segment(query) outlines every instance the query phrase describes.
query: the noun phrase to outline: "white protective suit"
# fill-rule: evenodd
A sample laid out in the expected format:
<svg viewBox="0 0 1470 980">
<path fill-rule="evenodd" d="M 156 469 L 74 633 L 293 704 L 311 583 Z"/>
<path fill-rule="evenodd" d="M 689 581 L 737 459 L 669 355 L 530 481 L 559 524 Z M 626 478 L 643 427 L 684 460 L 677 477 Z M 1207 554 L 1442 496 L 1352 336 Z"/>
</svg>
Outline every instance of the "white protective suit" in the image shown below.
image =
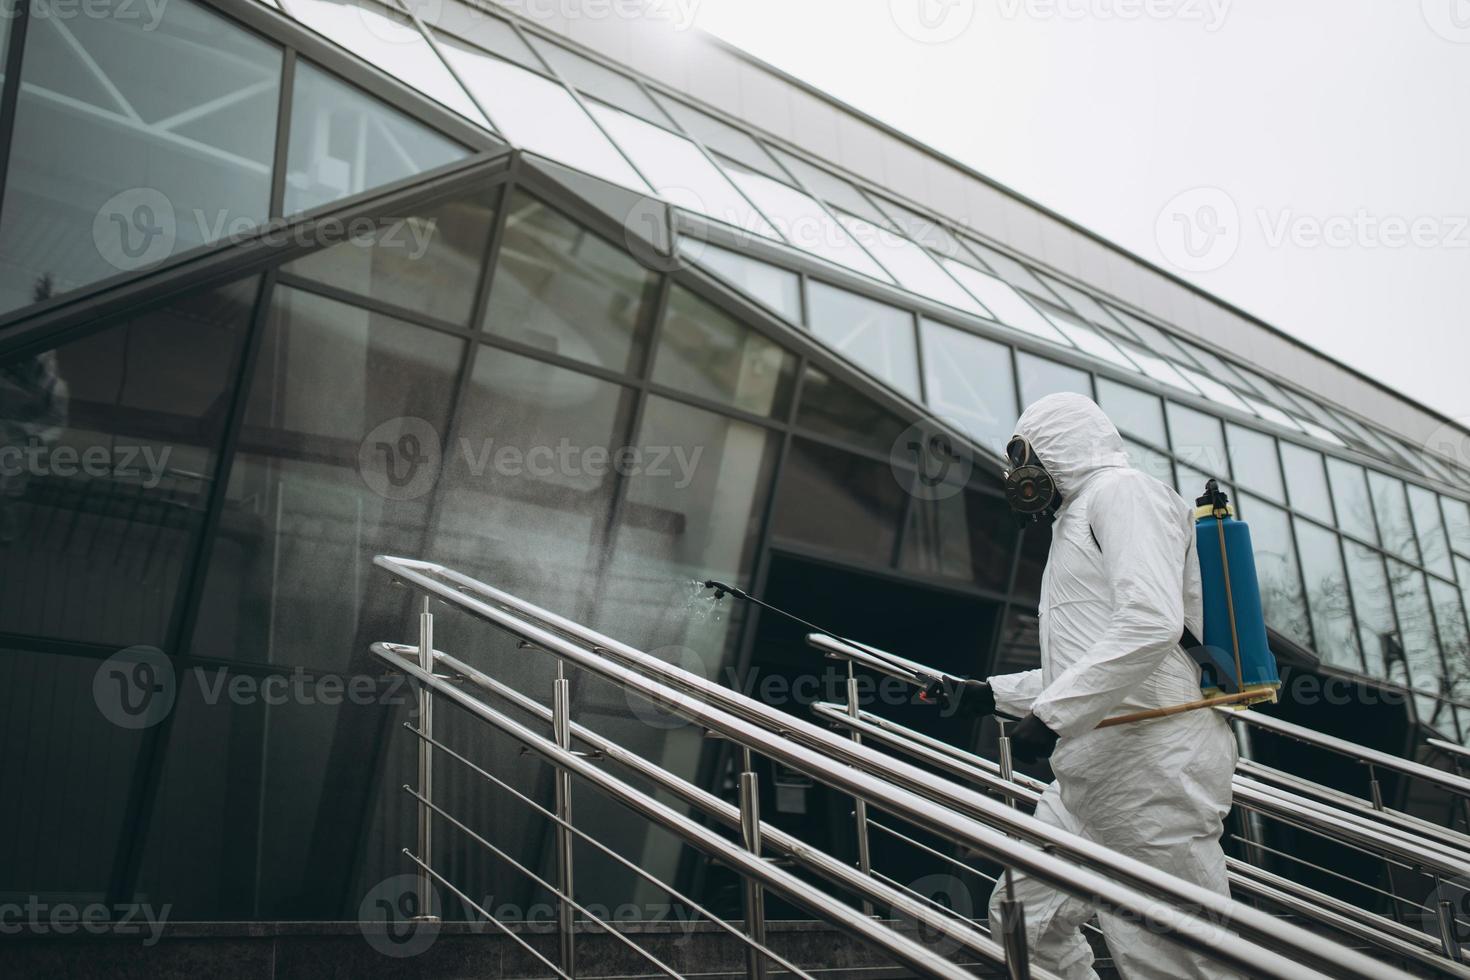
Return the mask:
<svg viewBox="0 0 1470 980">
<path fill-rule="evenodd" d="M 1202 636 L 1202 600 L 1192 509 L 1171 489 L 1129 465 L 1119 432 L 1098 406 L 1081 395 L 1056 393 L 1031 404 L 1016 425 L 1063 494 L 1041 587 L 1039 618 L 1041 669 L 989 678 L 1000 712 L 1020 717 L 1031 711 L 1060 737 L 1050 761 L 1057 780 L 1042 794 L 1038 818 L 1227 896 L 1226 868 L 1220 841 L 1230 802 L 1236 747 L 1226 721 L 1209 709 L 1098 730 L 1094 726 L 1106 717 L 1199 699 L 1199 667 L 1178 644 L 1185 624 Z M 1094 978 L 1092 951 L 1080 930 L 1093 908 L 1019 872 L 1014 877 L 1015 896 L 1023 902 L 1032 960 L 1066 978 Z M 1128 920 L 1099 915 L 1108 946 L 1121 973 L 1128 978 L 1216 978 L 1236 975 Z M 994 923 L 1004 878 L 990 901 Z"/>
</svg>

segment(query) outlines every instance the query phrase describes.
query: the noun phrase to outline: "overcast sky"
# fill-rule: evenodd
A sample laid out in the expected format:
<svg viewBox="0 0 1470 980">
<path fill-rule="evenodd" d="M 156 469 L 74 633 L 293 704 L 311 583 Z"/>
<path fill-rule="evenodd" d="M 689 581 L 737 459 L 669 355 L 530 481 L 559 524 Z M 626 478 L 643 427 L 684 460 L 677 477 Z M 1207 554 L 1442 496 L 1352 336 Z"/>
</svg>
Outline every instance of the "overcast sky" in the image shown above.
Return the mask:
<svg viewBox="0 0 1470 980">
<path fill-rule="evenodd" d="M 1447 415 L 1470 421 L 1470 330 L 1470 0 L 698 0 L 698 25 L 834 95 Z"/>
</svg>

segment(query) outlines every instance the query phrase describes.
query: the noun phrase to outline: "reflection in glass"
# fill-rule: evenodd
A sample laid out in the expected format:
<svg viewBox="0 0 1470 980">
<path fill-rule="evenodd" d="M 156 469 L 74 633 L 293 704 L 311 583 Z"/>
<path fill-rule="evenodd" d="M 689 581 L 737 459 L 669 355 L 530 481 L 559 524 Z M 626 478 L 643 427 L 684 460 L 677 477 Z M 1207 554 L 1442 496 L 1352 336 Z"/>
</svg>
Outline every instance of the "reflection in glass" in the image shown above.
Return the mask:
<svg viewBox="0 0 1470 980">
<path fill-rule="evenodd" d="M 728 175 L 761 211 L 775 224 L 782 235 L 793 244 L 815 255 L 884 282 L 892 281 L 850 234 L 814 199 L 787 184 L 730 160 L 723 160 L 723 164 Z"/>
<path fill-rule="evenodd" d="M 467 150 L 411 118 L 303 60 L 297 60 L 293 84 L 291 126 L 284 208 L 286 215 L 298 213 L 450 163 L 467 155 Z"/>
<path fill-rule="evenodd" d="M 756 414 L 785 418 L 795 376 L 796 358 L 764 336 L 739 323 L 681 286 L 672 286 L 655 356 L 653 381 Z"/>
<path fill-rule="evenodd" d="M 1280 444 L 1282 460 L 1285 470 L 1289 498 L 1292 507 L 1330 525 L 1333 521 L 1332 497 L 1329 492 L 1321 454 L 1283 440 Z"/>
<path fill-rule="evenodd" d="M 1190 384 L 1173 364 L 1137 345 L 1119 340 L 1116 345 L 1127 354 L 1147 375 L 1155 380 L 1191 395 L 1198 395 L 1198 390 Z"/>
<path fill-rule="evenodd" d="M 1311 647 L 1312 639 L 1293 542 L 1292 528 L 1285 510 L 1242 492 L 1240 496 L 1243 517 L 1250 525 L 1252 545 L 1254 549 L 1263 609 L 1267 625 L 1301 645 Z"/>
<path fill-rule="evenodd" d="M 1059 330 L 1008 284 L 961 262 L 944 258 L 943 265 L 957 280 L 989 310 L 988 316 L 1003 324 L 1064 347 L 1072 346 Z"/>
<path fill-rule="evenodd" d="M 1220 420 L 1211 415 L 1170 402 L 1166 407 L 1174 455 L 1179 460 L 1222 481 L 1229 479 L 1230 473 Z"/>
<path fill-rule="evenodd" d="M 938 265 L 937 261 L 921 248 L 896 233 L 854 216 L 836 210 L 835 215 L 851 235 L 886 268 L 901 286 L 935 301 L 982 316 L 988 312 Z"/>
<path fill-rule="evenodd" d="M 1332 457 L 1327 457 L 1327 467 L 1335 504 L 1338 526 L 1348 533 L 1375 544 L 1379 541 L 1375 519 L 1364 470 L 1361 466 Z"/>
<path fill-rule="evenodd" d="M 562 85 L 441 33 L 436 40 L 449 63 L 490 115 L 497 130 L 515 145 L 628 188 L 646 192 L 647 186 Z"/>
<path fill-rule="evenodd" d="M 1463 555 L 1470 556 L 1470 506 L 1465 501 L 1441 495 L 1440 499 L 1450 540 L 1454 550 Z"/>
<path fill-rule="evenodd" d="M 0 312 L 16 309 L 106 278 L 150 267 L 179 252 L 250 229 L 267 218 L 281 67 L 281 50 L 204 7 L 186 0 L 160 5 L 147 16 L 130 4 L 102 2 L 81 10 L 53 0 L 36 0 L 29 23 L 0 226 Z"/>
<path fill-rule="evenodd" d="M 813 334 L 858 366 L 911 397 L 917 398 L 919 394 L 918 364 L 913 313 L 883 304 L 818 281 L 811 281 L 808 288 L 809 322 Z"/>
<path fill-rule="evenodd" d="M 1437 494 L 1420 486 L 1410 484 L 1407 489 L 1409 502 L 1423 564 L 1430 570 L 1451 578 L 1454 572 L 1443 521 L 1440 513 Z"/>
<path fill-rule="evenodd" d="M 900 556 L 900 568 L 913 573 L 965 579 L 992 591 L 1003 592 L 1007 589 L 1011 563 L 1001 558 L 1012 554 L 1017 544 L 1018 529 L 1008 506 L 1002 499 L 975 491 L 965 490 L 933 499 L 917 497 L 910 511 Z"/>
<path fill-rule="evenodd" d="M 1226 428 L 1231 456 L 1231 467 L 1238 483 L 1263 493 L 1275 502 L 1285 503 L 1285 496 L 1280 467 L 1276 451 L 1276 442 L 1272 437 L 1228 422 Z"/>
<path fill-rule="evenodd" d="M 618 371 L 630 371 L 639 363 L 657 286 L 657 278 L 622 251 L 534 198 L 518 192 L 511 198 L 498 267 L 494 270 L 484 330 L 528 346 Z"/>
<path fill-rule="evenodd" d="M 680 238 L 680 248 L 691 260 L 710 269 L 791 322 L 802 323 L 800 280 L 796 274 L 785 269 L 706 242 L 692 242 L 686 238 Z"/>
<path fill-rule="evenodd" d="M 808 431 L 862 447 L 886 457 L 891 454 L 898 439 L 908 427 L 906 422 L 856 389 L 832 377 L 809 363 L 805 373 L 796 421 L 797 426 Z"/>
<path fill-rule="evenodd" d="M 967 262 L 971 259 L 963 245 L 942 225 L 886 197 L 874 195 L 876 202 L 886 214 L 889 220 L 907 238 L 947 258 L 964 258 Z"/>
<path fill-rule="evenodd" d="M 1187 380 L 1202 392 L 1208 399 L 1238 410 L 1248 415 L 1254 414 L 1248 405 L 1230 388 L 1199 372 L 1181 366 L 1180 370 Z"/>
<path fill-rule="evenodd" d="M 398 12 L 365 0 L 291 0 L 288 11 L 304 24 L 410 86 L 482 126 L 487 125 L 486 120 L 414 24 Z"/>
<path fill-rule="evenodd" d="M 690 141 L 626 113 L 591 101 L 588 108 L 608 133 L 625 151 L 662 197 L 671 203 L 747 231 L 778 239 L 777 233 L 703 153 Z"/>
<path fill-rule="evenodd" d="M 1450 583 L 1431 577 L 1429 583 L 1441 647 L 1447 671 L 1445 689 L 1448 694 L 1458 700 L 1470 700 L 1470 658 L 1470 634 L 1460 592 Z"/>
<path fill-rule="evenodd" d="M 799 184 L 813 194 L 844 210 L 857 215 L 871 222 L 887 226 L 889 222 L 863 193 L 846 180 L 802 159 L 775 147 L 770 147 L 771 152 Z"/>
<path fill-rule="evenodd" d="M 1389 660 L 1389 677 L 1420 691 L 1444 694 L 1446 686 L 1437 635 L 1423 573 L 1391 557 L 1387 562 L 1390 586 L 1399 623 L 1398 644 L 1394 652 L 1402 654 L 1402 661 Z M 1450 723 L 1447 708 L 1433 698 L 1415 696 L 1421 721 L 1432 726 L 1441 727 Z"/>
<path fill-rule="evenodd" d="M 1366 667 L 1371 675 L 1387 678 L 1387 661 L 1390 648 L 1397 643 L 1395 636 L 1397 629 L 1382 555 L 1375 550 L 1351 541 L 1343 540 L 1344 551 Z"/>
<path fill-rule="evenodd" d="M 1168 446 L 1165 427 L 1163 405 L 1159 397 L 1107 378 L 1099 377 L 1097 381 L 1098 402 L 1121 432 L 1133 435 L 1157 446 Z"/>
<path fill-rule="evenodd" d="M 898 484 L 891 465 L 797 438 L 783 467 L 773 522 L 774 537 L 839 555 L 871 566 L 890 567 L 907 492 Z"/>
<path fill-rule="evenodd" d="M 377 223 L 371 236 L 355 237 L 284 265 L 281 270 L 461 326 L 468 325 L 494 215 L 493 197 L 483 191 L 423 209 L 418 215 Z"/>
<path fill-rule="evenodd" d="M 1041 311 L 1082 351 L 1106 362 L 1136 373 L 1139 368 L 1109 340 L 1073 314 L 1044 304 Z"/>
<path fill-rule="evenodd" d="M 1368 470 L 1368 483 L 1372 494 L 1373 508 L 1381 534 L 1383 547 L 1390 552 L 1417 562 L 1419 555 L 1407 502 L 1404 485 L 1401 481 L 1374 470 Z"/>
<path fill-rule="evenodd" d="M 1017 351 L 1017 365 L 1020 383 L 1022 410 L 1046 395 L 1061 392 L 1072 392 L 1092 397 L 1091 377 L 1087 372 L 1021 351 Z"/>
<path fill-rule="evenodd" d="M 1303 569 L 1308 605 L 1316 641 L 1316 651 L 1326 662 L 1352 670 L 1363 669 L 1353 622 L 1352 609 L 1337 535 L 1331 531 L 1297 516 L 1294 521 Z"/>
<path fill-rule="evenodd" d="M 1017 414 L 1010 349 L 1000 344 L 926 319 L 921 321 L 921 335 L 924 348 L 925 388 L 928 404 L 940 418 L 955 425 L 999 456 L 1013 433 Z"/>
</svg>

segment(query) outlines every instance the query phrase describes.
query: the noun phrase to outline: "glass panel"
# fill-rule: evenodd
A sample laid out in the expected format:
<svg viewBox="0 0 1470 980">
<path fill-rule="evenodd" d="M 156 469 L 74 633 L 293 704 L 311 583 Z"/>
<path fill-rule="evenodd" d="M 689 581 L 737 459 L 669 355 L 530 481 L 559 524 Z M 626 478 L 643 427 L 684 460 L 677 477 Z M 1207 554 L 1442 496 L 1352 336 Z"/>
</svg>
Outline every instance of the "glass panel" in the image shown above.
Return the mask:
<svg viewBox="0 0 1470 980">
<path fill-rule="evenodd" d="M 1023 351 L 1017 351 L 1017 358 L 1022 410 L 1046 395 L 1059 392 L 1072 392 L 1092 397 L 1091 377 L 1087 372 L 1033 355 Z"/>
<path fill-rule="evenodd" d="M 1292 421 L 1299 428 L 1308 434 L 1330 445 L 1343 448 L 1347 448 L 1347 443 L 1329 430 L 1313 422 L 1298 416 L 1293 416 Z"/>
<path fill-rule="evenodd" d="M 1379 540 L 1365 473 L 1361 466 L 1332 457 L 1327 457 L 1327 466 L 1336 509 L 1338 526 L 1345 531 L 1371 543 L 1377 544 Z"/>
<path fill-rule="evenodd" d="M 442 34 L 437 38 L 447 60 L 493 118 L 496 128 L 515 145 L 623 186 L 646 192 L 647 185 L 590 119 L 567 90 L 558 83 Z"/>
<path fill-rule="evenodd" d="M 1326 662 L 1352 670 L 1363 669 L 1352 613 L 1338 536 L 1334 532 L 1298 517 L 1294 522 L 1301 558 L 1311 620 L 1316 639 L 1316 651 Z"/>
<path fill-rule="evenodd" d="M 906 394 L 917 398 L 919 393 L 918 367 L 913 315 L 907 311 L 876 302 L 813 280 L 808 287 L 809 316 L 812 333 L 856 364 Z"/>
<path fill-rule="evenodd" d="M 867 448 L 886 457 L 908 426 L 904 421 L 863 394 L 815 367 L 807 365 L 796 421 L 798 426 L 812 432 Z"/>
<path fill-rule="evenodd" d="M 836 206 L 871 221 L 885 226 L 891 224 L 884 215 L 854 186 L 846 180 L 826 170 L 775 147 L 767 147 L 798 183 L 808 191 Z"/>
<path fill-rule="evenodd" d="M 846 556 L 873 566 L 890 567 L 906 494 L 888 463 L 875 461 L 798 438 L 792 441 L 789 457 L 783 467 L 773 522 L 773 536 Z"/>
<path fill-rule="evenodd" d="M 1262 606 L 1268 626 L 1301 645 L 1311 647 L 1312 641 L 1293 541 L 1291 525 L 1286 511 L 1256 497 L 1240 493 L 1242 516 L 1249 522 L 1261 592 Z"/>
<path fill-rule="evenodd" d="M 1440 500 L 1444 513 L 1450 539 L 1455 551 L 1470 557 L 1470 504 L 1458 499 L 1441 495 Z"/>
<path fill-rule="evenodd" d="M 1097 401 L 1121 432 L 1129 433 L 1158 446 L 1168 446 L 1165 426 L 1163 406 L 1159 397 L 1100 376 L 1097 380 Z"/>
<path fill-rule="evenodd" d="M 1333 523 L 1332 499 L 1329 491 L 1321 453 L 1282 440 L 1280 447 L 1286 478 L 1288 496 L 1292 507 L 1329 525 Z"/>
<path fill-rule="evenodd" d="M 1135 441 L 1124 437 L 1124 441 L 1129 461 L 1132 467 L 1148 474 L 1167 486 L 1175 486 L 1173 463 L 1167 455 Z M 1188 501 L 1192 505 L 1194 497 L 1190 497 Z"/>
<path fill-rule="evenodd" d="M 204 517 L 225 419 L 219 407 L 228 402 L 242 342 L 257 294 L 255 279 L 173 301 L 166 306 L 44 352 L 0 362 L 0 579 L 6 583 L 6 601 L 0 604 L 0 631 L 88 643 L 116 651 L 138 644 L 166 647 L 180 579 L 192 559 Z"/>
<path fill-rule="evenodd" d="M 376 222 L 371 233 L 355 237 L 282 266 L 282 271 L 319 281 L 408 310 L 464 326 L 470 318 L 494 215 L 493 194 L 480 193 L 434 205 L 411 217 Z"/>
<path fill-rule="evenodd" d="M 1119 325 L 1095 299 L 1085 292 L 1055 278 L 1044 274 L 1038 274 L 1039 278 L 1073 310 L 1094 323 L 1113 330 L 1119 329 Z"/>
<path fill-rule="evenodd" d="M 246 415 L 222 517 L 220 539 L 212 551 L 193 649 L 195 655 L 297 665 L 330 672 L 366 667 L 368 657 L 356 642 L 363 609 L 400 608 L 408 599 L 393 599 L 388 585 L 371 572 L 375 553 L 420 553 L 431 493 L 439 478 L 450 398 L 466 344 L 462 340 L 330 299 L 283 287 L 275 288 L 246 407 Z"/>
<path fill-rule="evenodd" d="M 739 323 L 678 285 L 672 287 L 659 341 L 653 373 L 653 381 L 756 414 L 786 417 L 795 375 L 796 358 L 764 336 Z"/>
<path fill-rule="evenodd" d="M 1123 341 L 1117 341 L 1117 345 L 1151 378 L 1191 395 L 1198 395 L 1198 390 L 1186 380 L 1176 367 L 1170 362 L 1160 358 L 1140 347 Z"/>
<path fill-rule="evenodd" d="M 631 371 L 639 362 L 657 289 L 657 278 L 622 251 L 533 198 L 518 192 L 511 200 L 498 266 L 494 271 L 484 329 L 517 342 L 618 371 Z"/>
<path fill-rule="evenodd" d="M 1120 352 L 1114 344 L 1091 327 L 1070 313 L 1048 305 L 1041 305 L 1042 312 L 1075 344 L 1084 352 L 1102 360 L 1136 373 L 1138 369 L 1128 357 Z"/>
<path fill-rule="evenodd" d="M 849 234 L 835 222 L 815 199 L 777 180 L 773 180 L 758 172 L 729 161 L 724 161 L 727 172 L 736 183 L 793 244 L 823 258 L 877 279 L 892 281 Z"/>
<path fill-rule="evenodd" d="M 538 71 L 545 71 L 544 64 L 509 23 L 461 0 L 437 0 L 432 18 L 425 12 L 420 12 L 420 17 L 437 29 L 449 32 L 495 54 Z"/>
<path fill-rule="evenodd" d="M 1373 500 L 1373 505 L 1384 548 L 1390 552 L 1417 562 L 1419 557 L 1403 482 L 1376 471 L 1368 470 L 1368 481 Z"/>
<path fill-rule="evenodd" d="M 944 259 L 945 268 L 971 293 L 988 308 L 990 317 L 1001 323 L 1040 338 L 1065 347 L 1072 347 L 1071 343 L 1027 301 L 1008 284 L 962 263 Z"/>
<path fill-rule="evenodd" d="M 682 129 L 710 149 L 779 180 L 786 180 L 785 175 L 757 141 L 748 134 L 724 121 L 677 100 L 655 93 L 655 98 Z"/>
<path fill-rule="evenodd" d="M 948 258 L 969 260 L 969 256 L 966 250 L 954 236 L 940 224 L 916 212 L 885 197 L 874 197 L 878 204 L 889 217 L 891 222 L 909 239 Z"/>
<path fill-rule="evenodd" d="M 1470 647 L 1470 631 L 1467 626 L 1461 593 L 1450 583 L 1431 577 L 1429 583 L 1441 647 L 1448 672 L 1445 690 L 1448 695 L 1458 700 L 1470 700 Z"/>
<path fill-rule="evenodd" d="M 0 312 L 16 309 L 114 275 L 150 267 L 174 254 L 246 231 L 267 219 L 281 66 L 281 50 L 203 7 L 182 0 L 159 7 L 146 17 L 128 4 L 100 2 L 78 17 L 76 8 L 52 9 L 50 0 L 37 0 L 28 32 L 0 225 Z"/>
<path fill-rule="evenodd" d="M 1242 393 L 1240 396 L 1252 411 L 1263 418 L 1293 431 L 1301 431 L 1301 427 L 1290 416 L 1258 398 L 1255 398 Z"/>
<path fill-rule="evenodd" d="M 689 243 L 689 255 L 694 261 L 711 269 L 752 297 L 793 323 L 802 323 L 800 280 L 796 274 L 786 269 L 704 242 Z M 687 240 L 681 238 L 681 248 Z"/>
<path fill-rule="evenodd" d="M 660 126 L 669 126 L 671 122 L 668 117 L 632 78 L 532 33 L 530 41 L 550 65 L 570 85 Z"/>
<path fill-rule="evenodd" d="M 1389 644 L 1398 642 L 1393 638 L 1397 630 L 1382 555 L 1374 549 L 1346 540 L 1343 544 L 1362 646 L 1368 672 L 1374 676 L 1387 677 L 1386 655 Z"/>
<path fill-rule="evenodd" d="M 1177 341 L 1158 327 L 1122 309 L 1106 305 L 1108 312 L 1125 324 L 1145 345 L 1158 355 L 1173 359 L 1187 366 L 1194 366 L 1194 362 L 1184 351 Z"/>
<path fill-rule="evenodd" d="M 635 117 L 592 101 L 589 109 L 660 194 L 672 203 L 745 230 L 773 238 L 779 237 L 775 231 L 702 152 L 691 142 Z"/>
<path fill-rule="evenodd" d="M 1399 640 L 1403 659 L 1402 664 L 1389 661 L 1389 677 L 1421 691 L 1439 693 L 1445 689 L 1444 670 L 1428 596 L 1424 574 L 1390 557 L 1387 561 L 1390 584 L 1399 625 Z M 1431 698 L 1415 696 L 1422 722 L 1444 724 L 1436 715 L 1439 705 Z"/>
<path fill-rule="evenodd" d="M 1230 474 L 1220 420 L 1202 412 L 1169 402 L 1166 409 L 1168 417 L 1173 453 L 1178 460 L 1223 481 L 1230 478 Z"/>
<path fill-rule="evenodd" d="M 1228 422 L 1226 428 L 1231 456 L 1231 468 L 1237 483 L 1264 494 L 1279 504 L 1287 502 L 1276 450 L 1276 441 L 1272 437 Z"/>
<path fill-rule="evenodd" d="M 290 0 L 289 12 L 301 22 L 382 70 L 482 126 L 489 124 L 413 23 L 399 13 L 365 0 Z"/>
<path fill-rule="evenodd" d="M 294 78 L 284 211 L 288 216 L 450 163 L 467 155 L 466 149 L 313 65 L 298 59 Z"/>
<path fill-rule="evenodd" d="M 1454 572 L 1443 521 L 1439 510 L 1437 494 L 1418 485 L 1408 485 L 1408 496 L 1423 565 L 1431 571 L 1453 578 Z"/>
<path fill-rule="evenodd" d="M 1027 266 L 1005 254 L 998 251 L 971 238 L 966 238 L 965 243 L 995 274 L 1017 288 L 1028 291 L 1035 295 L 1048 299 L 1056 299 L 1053 295 L 1035 276 Z"/>
<path fill-rule="evenodd" d="M 1232 500 L 1236 499 L 1234 488 L 1228 481 L 1217 476 L 1212 477 L 1181 462 L 1175 462 L 1177 492 L 1192 506 L 1202 494 L 1208 480 L 1214 478 L 1219 486 Z"/>
<path fill-rule="evenodd" d="M 1003 499 L 968 489 L 936 499 L 918 498 L 910 511 L 900 557 L 900 567 L 908 572 L 966 579 L 995 592 L 1003 592 L 1009 587 L 1010 559 L 1018 544 L 1018 529 L 1012 513 Z"/>
<path fill-rule="evenodd" d="M 1014 429 L 1017 412 L 1010 349 L 1002 345 L 926 319 L 921 321 L 927 402 L 938 416 L 963 430 L 981 445 L 1001 454 Z"/>
<path fill-rule="evenodd" d="M 1248 405 L 1228 387 L 1201 373 L 1181 366 L 1181 373 L 1210 400 L 1236 409 L 1248 415 L 1254 414 Z"/>
<path fill-rule="evenodd" d="M 890 272 L 900 285 L 927 298 L 982 316 L 988 312 L 951 278 L 927 252 L 898 235 L 871 223 L 838 211 L 835 215 L 852 236 Z"/>
</svg>

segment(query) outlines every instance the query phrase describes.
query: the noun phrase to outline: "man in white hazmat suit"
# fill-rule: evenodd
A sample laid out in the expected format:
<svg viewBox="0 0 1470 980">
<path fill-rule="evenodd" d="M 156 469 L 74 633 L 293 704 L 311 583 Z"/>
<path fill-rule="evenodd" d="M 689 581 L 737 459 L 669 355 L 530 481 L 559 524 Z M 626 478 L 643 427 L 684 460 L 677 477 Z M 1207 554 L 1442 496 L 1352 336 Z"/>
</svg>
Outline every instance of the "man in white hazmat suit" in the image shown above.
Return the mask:
<svg viewBox="0 0 1470 980">
<path fill-rule="evenodd" d="M 983 700 L 1022 720 L 1013 733 L 1015 755 L 1031 762 L 1049 752 L 1056 779 L 1040 799 L 1038 818 L 1204 887 L 1229 895 L 1221 837 L 1230 802 L 1237 748 L 1226 721 L 1208 709 L 1097 730 L 1106 717 L 1198 700 L 1200 669 L 1180 645 L 1183 629 L 1202 636 L 1202 598 L 1192 508 L 1169 487 L 1129 466 L 1120 434 L 1098 406 L 1081 395 L 1056 393 L 1033 403 L 1018 421 L 1012 448 L 1029 452 L 1031 464 L 1043 467 L 1061 498 L 1042 584 L 1039 614 L 1041 669 L 990 677 Z M 1090 906 L 1019 872 L 1013 876 L 1015 896 L 1022 902 L 1032 961 L 1066 978 L 1092 978 L 1093 953 L 1079 929 L 1094 911 Z M 1128 978 L 1216 978 L 1236 975 L 1135 922 L 1100 914 L 1106 942 L 1121 973 Z M 993 923 L 1004 891 L 1004 878 L 990 900 Z"/>
</svg>

